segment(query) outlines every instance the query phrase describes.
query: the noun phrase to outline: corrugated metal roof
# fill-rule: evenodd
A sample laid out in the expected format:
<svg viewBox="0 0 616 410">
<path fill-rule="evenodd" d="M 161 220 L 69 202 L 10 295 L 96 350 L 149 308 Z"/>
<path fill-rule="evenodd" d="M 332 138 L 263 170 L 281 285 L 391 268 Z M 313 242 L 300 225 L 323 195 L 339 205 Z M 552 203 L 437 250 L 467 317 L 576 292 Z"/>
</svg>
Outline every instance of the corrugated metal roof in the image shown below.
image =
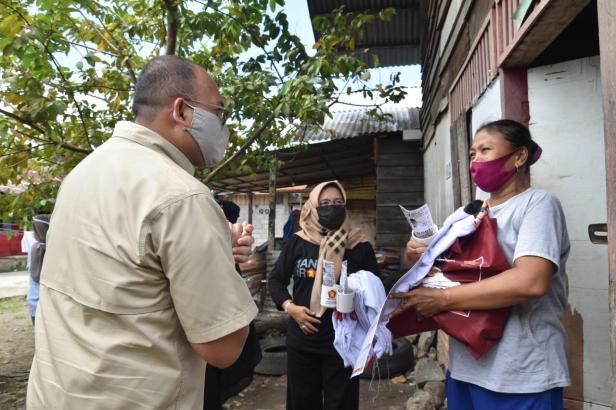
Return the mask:
<svg viewBox="0 0 616 410">
<path fill-rule="evenodd" d="M 373 66 L 372 58 L 364 53 L 364 49 L 368 48 L 370 53 L 379 56 L 379 66 L 388 66 L 421 64 L 420 47 L 420 38 L 422 23 L 419 0 L 307 0 L 311 19 L 317 16 L 329 16 L 332 10 L 343 5 L 347 11 L 355 12 L 372 11 L 377 11 L 385 8 L 392 7 L 396 9 L 396 13 L 390 21 L 384 22 L 378 20 L 366 26 L 364 39 L 356 38 L 356 49 L 361 51 L 353 54 L 365 61 L 369 66 Z M 315 38 L 319 36 L 319 32 L 315 32 Z"/>
<path fill-rule="evenodd" d="M 350 140 L 346 139 L 310 144 L 306 144 L 301 148 L 297 146 L 279 151 L 278 154 L 284 154 L 283 164 L 277 171 L 276 186 L 306 185 L 313 185 L 319 182 L 335 179 L 342 180 L 353 178 L 373 178 L 375 174 L 373 143 L 373 136 L 367 135 Z M 254 173 L 240 174 L 229 174 L 212 183 L 213 187 L 222 191 L 251 192 L 267 192 L 270 176 L 268 170 L 260 169 Z"/>
<path fill-rule="evenodd" d="M 404 8 L 420 4 L 418 0 L 308 0 L 308 7 L 311 15 L 324 14 L 328 14 L 334 9 L 344 4 L 346 11 L 357 11 L 378 10 L 389 7 L 400 8 Z"/>
<path fill-rule="evenodd" d="M 419 109 L 400 106 L 383 106 L 382 113 L 391 115 L 390 119 L 382 121 L 368 115 L 366 109 L 362 109 L 334 112 L 332 118 L 326 117 L 324 123 L 321 128 L 317 129 L 307 130 L 303 140 L 313 142 L 334 139 L 340 139 L 351 138 L 371 134 L 400 131 L 420 128 L 419 117 Z"/>
<path fill-rule="evenodd" d="M 421 64 L 421 56 L 419 48 L 416 46 L 389 46 L 385 47 L 379 46 L 372 46 L 367 53 L 362 52 L 350 53 L 350 54 L 366 63 L 368 67 L 386 67 Z M 376 65 L 373 56 L 375 54 L 378 58 L 378 65 Z"/>
</svg>

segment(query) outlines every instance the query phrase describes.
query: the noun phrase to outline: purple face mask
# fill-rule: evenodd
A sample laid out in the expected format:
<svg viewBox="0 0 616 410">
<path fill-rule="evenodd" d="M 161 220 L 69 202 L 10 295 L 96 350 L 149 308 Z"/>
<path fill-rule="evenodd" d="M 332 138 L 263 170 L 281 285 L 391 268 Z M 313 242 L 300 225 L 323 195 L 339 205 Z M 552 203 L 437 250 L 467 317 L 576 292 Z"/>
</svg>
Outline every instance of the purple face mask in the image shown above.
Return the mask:
<svg viewBox="0 0 616 410">
<path fill-rule="evenodd" d="M 473 161 L 471 164 L 471 177 L 474 183 L 483 191 L 490 193 L 499 191 L 517 172 L 516 167 L 508 171 L 504 169 L 504 166 L 511 156 L 520 150 L 518 148 L 510 153 L 491 161 L 481 162 Z"/>
</svg>

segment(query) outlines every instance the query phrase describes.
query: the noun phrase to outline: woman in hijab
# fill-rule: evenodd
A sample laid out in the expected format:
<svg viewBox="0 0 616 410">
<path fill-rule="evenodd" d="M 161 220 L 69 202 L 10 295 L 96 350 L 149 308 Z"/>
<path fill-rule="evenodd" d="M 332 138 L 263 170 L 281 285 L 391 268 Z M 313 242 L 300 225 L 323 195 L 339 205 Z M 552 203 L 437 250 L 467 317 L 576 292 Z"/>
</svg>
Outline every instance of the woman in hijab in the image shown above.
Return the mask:
<svg viewBox="0 0 616 410">
<path fill-rule="evenodd" d="M 349 274 L 363 269 L 380 276 L 374 251 L 360 229 L 352 229 L 346 209 L 346 194 L 341 184 L 335 180 L 318 184 L 311 192 L 308 200 L 303 206 L 300 217 L 300 230 L 287 241 L 270 275 L 269 288 L 273 299 L 279 309 L 285 311 L 291 318 L 286 335 L 288 363 L 287 410 L 354 410 L 358 409 L 359 391 L 358 378 L 350 379 L 352 368 L 344 368 L 343 362 L 333 346 L 335 336 L 332 323 L 332 310 L 320 307 L 320 294 L 323 277 L 323 261 L 334 262 L 336 282 L 340 276 L 342 262 L 346 260 Z M 287 289 L 292 277 L 293 281 L 292 296 Z"/>
</svg>

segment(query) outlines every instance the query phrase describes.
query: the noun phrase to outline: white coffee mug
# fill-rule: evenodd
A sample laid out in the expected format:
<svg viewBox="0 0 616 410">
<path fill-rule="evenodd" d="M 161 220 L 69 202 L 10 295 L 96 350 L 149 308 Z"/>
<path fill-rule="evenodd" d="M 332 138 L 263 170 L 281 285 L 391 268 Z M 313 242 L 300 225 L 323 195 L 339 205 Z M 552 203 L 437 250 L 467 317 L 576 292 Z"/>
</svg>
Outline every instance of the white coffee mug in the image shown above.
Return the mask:
<svg viewBox="0 0 616 410">
<path fill-rule="evenodd" d="M 342 313 L 350 313 L 354 311 L 354 292 L 350 290 L 350 293 L 344 293 L 339 289 L 337 294 L 336 301 L 336 310 Z"/>
<path fill-rule="evenodd" d="M 337 286 L 328 286 L 322 285 L 321 290 L 321 298 L 320 303 L 322 307 L 329 308 L 336 308 L 336 304 Z"/>
</svg>

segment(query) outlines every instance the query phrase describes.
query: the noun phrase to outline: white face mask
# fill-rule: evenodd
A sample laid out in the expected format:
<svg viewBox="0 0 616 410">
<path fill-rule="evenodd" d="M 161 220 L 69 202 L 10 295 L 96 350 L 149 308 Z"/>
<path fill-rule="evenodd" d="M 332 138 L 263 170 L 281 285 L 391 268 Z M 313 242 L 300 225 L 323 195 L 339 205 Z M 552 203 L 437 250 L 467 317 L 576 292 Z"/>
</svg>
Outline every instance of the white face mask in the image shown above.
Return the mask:
<svg viewBox="0 0 616 410">
<path fill-rule="evenodd" d="M 219 117 L 203 109 L 189 105 L 194 110 L 191 125 L 186 129 L 198 144 L 204 159 L 206 167 L 211 168 L 216 166 L 223 158 L 228 144 L 229 136 L 229 131 L 227 125 L 221 125 L 221 121 Z"/>
</svg>

